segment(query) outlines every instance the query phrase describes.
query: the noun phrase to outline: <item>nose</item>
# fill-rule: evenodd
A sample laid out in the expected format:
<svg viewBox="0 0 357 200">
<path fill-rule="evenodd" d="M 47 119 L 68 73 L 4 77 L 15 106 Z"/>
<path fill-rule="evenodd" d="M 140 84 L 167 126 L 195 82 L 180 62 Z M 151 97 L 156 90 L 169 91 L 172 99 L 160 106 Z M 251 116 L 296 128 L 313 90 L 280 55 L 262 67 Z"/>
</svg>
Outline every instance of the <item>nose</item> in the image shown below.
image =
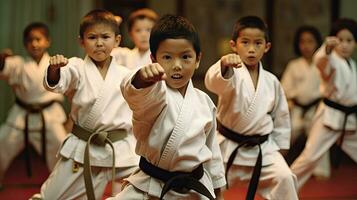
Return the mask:
<svg viewBox="0 0 357 200">
<path fill-rule="evenodd" d="M 255 52 L 255 48 L 254 45 L 249 45 L 248 48 L 248 53 L 254 53 Z"/>
<path fill-rule="evenodd" d="M 103 44 L 103 42 L 101 38 L 98 38 L 96 42 L 97 47 L 98 46 L 102 46 Z"/>
<path fill-rule="evenodd" d="M 35 47 L 38 45 L 38 41 L 36 40 L 32 40 L 31 43 L 32 46 Z"/>
<path fill-rule="evenodd" d="M 180 60 L 179 59 L 175 59 L 174 61 L 173 70 L 176 71 L 180 71 L 182 69 L 182 65 Z"/>
</svg>

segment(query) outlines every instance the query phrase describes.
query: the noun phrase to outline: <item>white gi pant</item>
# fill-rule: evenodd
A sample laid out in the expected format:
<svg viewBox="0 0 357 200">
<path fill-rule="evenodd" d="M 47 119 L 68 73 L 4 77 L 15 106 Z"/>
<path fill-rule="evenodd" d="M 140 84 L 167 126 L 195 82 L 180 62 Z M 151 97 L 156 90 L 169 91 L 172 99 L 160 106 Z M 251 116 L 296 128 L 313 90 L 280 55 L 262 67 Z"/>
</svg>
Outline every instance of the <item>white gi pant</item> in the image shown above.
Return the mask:
<svg viewBox="0 0 357 200">
<path fill-rule="evenodd" d="M 257 191 L 264 199 L 277 200 L 298 200 L 297 191 L 297 181 L 296 176 L 292 173 L 287 164 L 282 156 L 279 152 L 275 152 L 273 163 L 271 165 L 263 166 L 261 170 L 261 173 L 258 186 Z M 227 178 L 228 178 L 227 183 L 228 182 L 230 186 L 241 184 L 248 185 L 251 179 L 252 173 L 254 166 L 247 166 L 235 165 L 233 164 L 230 168 Z"/>
<path fill-rule="evenodd" d="M 61 157 L 57 164 L 55 168 L 41 188 L 41 198 L 45 200 L 65 200 L 72 199 L 81 200 L 87 199 L 83 171 L 83 167 L 79 167 L 77 172 L 73 172 L 73 168 L 74 160 Z M 112 167 L 100 167 L 92 166 L 92 178 L 95 198 L 100 200 L 104 194 L 105 188 L 108 182 L 112 180 Z M 122 179 L 129 176 L 137 167 L 126 167 L 124 168 L 116 168 L 116 179 Z"/>
<path fill-rule="evenodd" d="M 15 128 L 5 123 L 0 128 L 0 183 L 1 183 L 5 173 L 12 161 L 18 154 L 22 152 L 25 147 L 24 133 L 22 129 Z M 46 158 L 48 169 L 52 171 L 58 159 L 56 156 L 61 144 L 66 136 L 66 132 L 62 124 L 63 123 L 46 122 Z M 42 155 L 42 151 L 41 132 L 35 132 L 29 131 L 29 141 L 37 152 Z M 33 162 L 33 160 L 30 161 Z M 24 163 L 25 166 L 25 160 Z"/>
<path fill-rule="evenodd" d="M 313 121 L 314 114 L 315 112 L 315 108 L 313 108 L 306 112 L 305 117 L 307 119 L 303 119 L 300 117 L 302 113 L 302 109 L 298 109 L 294 108 L 291 113 L 290 111 L 292 121 L 291 142 L 291 144 L 294 144 L 299 136 L 302 134 L 304 134 L 308 137 L 309 132 L 311 128 L 311 121 Z M 328 150 L 322 157 L 316 166 L 316 167 L 313 172 L 313 175 L 317 177 L 325 178 L 329 178 L 331 173 L 330 155 Z M 310 120 L 305 120 L 308 119 Z"/>
<path fill-rule="evenodd" d="M 160 198 L 149 195 L 147 192 L 142 191 L 131 184 L 127 183 L 122 191 L 114 197 L 105 199 L 108 200 L 159 200 Z M 170 190 L 165 194 L 164 199 L 171 200 L 208 200 L 208 198 L 196 192 L 191 190 L 189 193 L 185 194 L 181 194 L 176 192 L 172 190 Z"/>
<path fill-rule="evenodd" d="M 297 176 L 298 180 L 298 190 L 306 183 L 309 178 L 322 157 L 338 139 L 341 136 L 342 132 L 333 130 L 323 125 L 322 121 L 322 117 L 318 117 L 312 127 L 309 134 L 308 139 L 306 143 L 305 148 L 299 157 L 295 160 L 291 166 L 292 172 Z M 357 161 L 357 131 L 347 131 L 344 137 L 344 140 L 342 146 L 342 150 L 348 154 L 356 163 Z"/>
</svg>

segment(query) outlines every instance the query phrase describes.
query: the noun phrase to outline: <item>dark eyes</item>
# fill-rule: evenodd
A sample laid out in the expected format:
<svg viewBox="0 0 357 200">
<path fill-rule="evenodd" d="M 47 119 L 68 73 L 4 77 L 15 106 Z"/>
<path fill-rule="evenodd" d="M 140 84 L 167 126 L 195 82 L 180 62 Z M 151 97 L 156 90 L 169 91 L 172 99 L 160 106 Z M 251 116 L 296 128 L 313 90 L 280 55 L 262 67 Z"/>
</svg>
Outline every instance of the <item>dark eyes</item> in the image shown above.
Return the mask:
<svg viewBox="0 0 357 200">
<path fill-rule="evenodd" d="M 172 57 L 168 55 L 164 55 L 163 58 L 164 59 L 170 59 Z"/>
<path fill-rule="evenodd" d="M 184 59 L 188 59 L 192 57 L 191 55 L 183 55 L 182 58 Z"/>
</svg>

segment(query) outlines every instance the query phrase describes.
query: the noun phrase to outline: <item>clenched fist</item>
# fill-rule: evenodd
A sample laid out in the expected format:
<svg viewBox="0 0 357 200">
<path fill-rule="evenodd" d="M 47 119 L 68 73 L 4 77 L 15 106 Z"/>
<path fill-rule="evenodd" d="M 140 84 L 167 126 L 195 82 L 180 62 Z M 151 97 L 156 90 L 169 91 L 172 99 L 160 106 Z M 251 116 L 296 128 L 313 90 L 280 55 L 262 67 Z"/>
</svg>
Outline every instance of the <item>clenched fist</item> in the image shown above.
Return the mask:
<svg viewBox="0 0 357 200">
<path fill-rule="evenodd" d="M 331 37 L 326 37 L 325 41 L 326 45 L 326 53 L 327 55 L 331 53 L 334 48 L 339 44 L 339 40 L 338 38 L 334 36 L 329 36 Z"/>
<path fill-rule="evenodd" d="M 229 67 L 238 68 L 242 67 L 242 62 L 239 55 L 235 54 L 231 53 L 233 54 L 228 54 L 222 57 L 221 60 L 221 67 Z"/>
<path fill-rule="evenodd" d="M 166 75 L 164 70 L 160 64 L 156 63 L 152 63 L 141 68 L 137 73 L 132 83 L 136 88 L 144 88 L 149 86 L 155 83 L 156 82 L 166 79 Z"/>
<path fill-rule="evenodd" d="M 141 68 L 139 72 L 138 71 L 141 80 L 145 82 L 156 82 L 162 80 L 163 80 L 167 77 L 166 76 L 165 72 L 161 65 L 157 63 L 153 63 Z"/>
<path fill-rule="evenodd" d="M 68 63 L 68 59 L 62 55 L 58 55 L 50 57 L 49 63 L 51 68 L 58 69 L 58 68 L 66 66 Z"/>
</svg>

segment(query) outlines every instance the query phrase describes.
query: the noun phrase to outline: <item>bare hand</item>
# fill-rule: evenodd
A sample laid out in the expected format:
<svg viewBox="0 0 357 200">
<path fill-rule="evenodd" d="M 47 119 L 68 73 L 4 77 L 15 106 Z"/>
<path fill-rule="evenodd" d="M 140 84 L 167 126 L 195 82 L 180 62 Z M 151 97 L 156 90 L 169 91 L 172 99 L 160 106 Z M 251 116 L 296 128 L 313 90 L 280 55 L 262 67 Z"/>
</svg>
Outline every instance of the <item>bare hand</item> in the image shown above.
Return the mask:
<svg viewBox="0 0 357 200">
<path fill-rule="evenodd" d="M 49 63 L 51 68 L 57 69 L 61 67 L 63 67 L 67 65 L 68 63 L 68 59 L 62 55 L 58 55 L 50 57 Z"/>
<path fill-rule="evenodd" d="M 331 67 L 329 68 L 331 69 L 326 70 L 329 61 L 327 56 L 321 58 L 317 61 L 316 65 L 320 72 L 321 76 L 321 77 L 325 82 L 329 82 L 333 81 L 335 74 L 335 69 Z"/>
<path fill-rule="evenodd" d="M 239 55 L 235 54 L 231 53 L 233 54 L 228 54 L 222 57 L 221 60 L 221 67 L 229 67 L 238 68 L 242 67 L 242 62 Z"/>
<path fill-rule="evenodd" d="M 164 70 L 159 63 L 153 63 L 143 67 L 139 70 L 135 76 L 135 77 L 132 82 L 135 88 L 143 88 L 148 87 L 156 82 L 166 79 L 166 75 Z"/>
<path fill-rule="evenodd" d="M 153 63 L 141 68 L 138 73 L 139 73 L 140 79 L 145 82 L 152 82 L 150 83 L 158 82 L 158 81 L 166 79 L 166 75 L 164 70 L 160 64 L 156 63 Z"/>
<path fill-rule="evenodd" d="M 331 37 L 326 37 L 325 41 L 326 45 L 326 54 L 329 55 L 336 46 L 339 45 L 339 40 L 338 38 L 334 36 L 329 36 Z"/>
</svg>

